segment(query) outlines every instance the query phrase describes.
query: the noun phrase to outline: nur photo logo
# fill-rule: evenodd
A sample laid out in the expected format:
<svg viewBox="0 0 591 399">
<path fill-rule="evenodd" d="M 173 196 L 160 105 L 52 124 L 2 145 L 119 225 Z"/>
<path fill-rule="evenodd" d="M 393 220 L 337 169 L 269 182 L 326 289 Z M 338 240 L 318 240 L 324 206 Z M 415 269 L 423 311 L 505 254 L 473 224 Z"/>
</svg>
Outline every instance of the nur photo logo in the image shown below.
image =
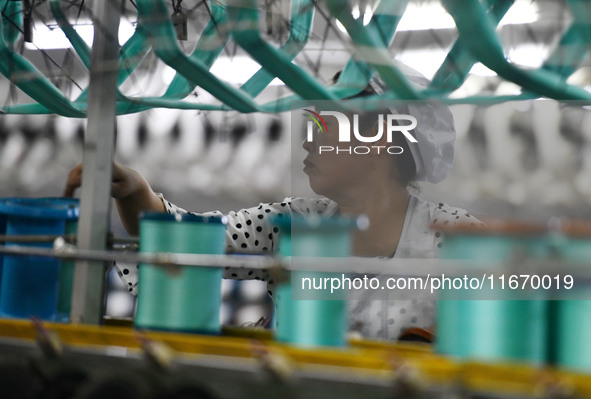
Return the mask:
<svg viewBox="0 0 591 399">
<path fill-rule="evenodd" d="M 323 142 L 317 146 L 318 154 L 329 153 L 343 153 L 359 155 L 366 155 L 375 150 L 379 155 L 382 151 L 394 155 L 403 153 L 403 148 L 395 145 L 390 145 L 393 141 L 394 134 L 402 134 L 411 143 L 418 142 L 410 132 L 417 127 L 417 120 L 414 116 L 406 114 L 379 114 L 377 120 L 377 128 L 374 135 L 365 135 L 368 131 L 360 132 L 359 113 L 352 114 L 352 124 L 347 114 L 336 111 L 322 111 L 318 113 L 308 109 L 304 109 L 306 117 L 311 119 L 307 121 L 306 142 L 313 143 L 317 140 Z M 329 125 L 331 128 L 330 133 L 338 132 L 335 143 L 328 144 L 320 135 L 329 135 Z M 382 142 L 385 135 L 387 145 L 379 145 L 376 143 Z M 323 116 L 333 117 L 328 124 Z M 356 143 L 364 143 L 364 145 L 351 145 Z M 334 123 L 336 119 L 336 129 Z"/>
</svg>

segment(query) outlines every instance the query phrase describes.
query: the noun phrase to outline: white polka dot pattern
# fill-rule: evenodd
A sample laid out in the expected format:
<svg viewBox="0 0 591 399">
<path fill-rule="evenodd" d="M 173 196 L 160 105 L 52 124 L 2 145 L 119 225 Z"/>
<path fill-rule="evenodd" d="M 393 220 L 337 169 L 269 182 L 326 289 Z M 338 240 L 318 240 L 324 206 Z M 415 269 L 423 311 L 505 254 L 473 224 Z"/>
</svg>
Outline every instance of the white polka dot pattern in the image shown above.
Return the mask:
<svg viewBox="0 0 591 399">
<path fill-rule="evenodd" d="M 433 209 L 432 221 L 432 225 L 434 229 L 435 245 L 439 250 L 443 245 L 443 238 L 441 232 L 436 230 L 439 225 L 443 227 L 453 226 L 457 224 L 466 224 L 474 226 L 485 226 L 482 222 L 463 209 L 450 206 L 444 203 L 440 203 Z"/>
</svg>

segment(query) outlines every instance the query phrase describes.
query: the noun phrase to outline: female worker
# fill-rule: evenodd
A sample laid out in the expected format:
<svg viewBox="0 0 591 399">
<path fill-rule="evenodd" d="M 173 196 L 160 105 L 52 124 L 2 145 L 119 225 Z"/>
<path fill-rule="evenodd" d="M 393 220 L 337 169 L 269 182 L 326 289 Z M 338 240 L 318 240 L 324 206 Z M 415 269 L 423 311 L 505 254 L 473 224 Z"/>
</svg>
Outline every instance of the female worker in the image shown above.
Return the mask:
<svg viewBox="0 0 591 399">
<path fill-rule="evenodd" d="M 229 213 L 226 240 L 227 252 L 272 252 L 276 249 L 278 229 L 265 222 L 278 214 L 293 213 L 329 217 L 336 214 L 349 215 L 366 215 L 369 221 L 369 228 L 354 233 L 352 255 L 362 257 L 427 258 L 436 257 L 441 244 L 441 237 L 435 226 L 454 224 L 461 222 L 481 223 L 466 212 L 441 203 L 435 204 L 423 200 L 411 192 L 415 181 L 439 182 L 450 172 L 452 164 L 455 133 L 452 115 L 445 106 L 422 103 L 398 107 L 396 112 L 416 117 L 416 127 L 408 132 L 415 140 L 409 140 L 409 135 L 393 134 L 389 143 L 386 134 L 382 134 L 366 154 L 362 155 L 331 151 L 318 151 L 321 147 L 326 149 L 338 145 L 339 127 L 336 118 L 325 116 L 326 132 L 314 134 L 312 139 L 305 141 L 304 148 L 308 154 L 304 161 L 304 171 L 309 178 L 310 186 L 322 198 L 287 198 L 282 202 L 265 204 Z M 434 322 L 435 297 L 426 291 L 413 293 L 412 298 L 392 300 L 375 300 L 371 291 L 361 293 L 349 305 L 349 328 L 367 338 L 395 340 L 408 328 L 431 328 Z M 112 191 L 123 224 L 129 234 L 138 235 L 138 213 L 148 211 L 161 211 L 173 214 L 187 212 L 171 203 L 161 194 L 154 193 L 145 179 L 137 172 L 115 163 Z M 224 277 L 235 279 L 257 279 L 267 281 L 269 295 L 273 295 L 274 282 L 265 271 L 225 268 Z M 364 137 L 379 137 L 380 121 L 375 112 L 359 116 L 358 129 Z M 69 174 L 65 195 L 70 196 L 81 183 L 81 164 Z M 386 86 L 378 77 L 374 77 L 362 95 L 382 94 Z M 137 288 L 137 270 L 125 270 L 121 275 L 134 295 Z M 399 65 L 409 80 L 420 86 L 426 85 L 426 79 L 407 67 Z M 398 150 L 389 152 L 382 149 L 390 146 Z M 364 144 L 353 138 L 351 144 Z M 385 117 L 380 123 L 387 123 Z"/>
</svg>

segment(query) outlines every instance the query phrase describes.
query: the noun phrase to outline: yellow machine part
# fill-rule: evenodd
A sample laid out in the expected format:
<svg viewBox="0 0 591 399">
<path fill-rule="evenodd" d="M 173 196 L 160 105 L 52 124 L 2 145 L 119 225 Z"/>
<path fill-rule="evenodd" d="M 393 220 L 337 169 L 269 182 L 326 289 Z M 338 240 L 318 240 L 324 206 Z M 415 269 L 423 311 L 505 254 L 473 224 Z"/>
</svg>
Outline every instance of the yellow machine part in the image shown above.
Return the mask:
<svg viewBox="0 0 591 399">
<path fill-rule="evenodd" d="M 163 344 L 171 349 L 176 356 L 217 356 L 255 359 L 260 358 L 262 352 L 275 355 L 284 359 L 296 369 L 306 369 L 336 367 L 349 372 L 368 375 L 391 380 L 401 373 L 421 384 L 455 387 L 470 391 L 513 396 L 539 397 L 548 392 L 559 392 L 580 397 L 591 398 L 591 375 L 574 373 L 550 368 L 541 368 L 518 363 L 495 364 L 461 361 L 433 353 L 430 345 L 417 343 L 388 343 L 353 339 L 348 348 L 328 349 L 311 349 L 297 348 L 274 342 L 268 330 L 237 328 L 225 328 L 221 336 L 211 336 L 135 330 L 127 326 L 103 326 L 45 323 L 43 327 L 56 334 L 64 345 L 75 347 L 122 347 L 132 350 L 141 351 L 141 336 Z M 37 331 L 31 321 L 0 319 L 0 337 L 30 341 L 36 339 Z"/>
</svg>

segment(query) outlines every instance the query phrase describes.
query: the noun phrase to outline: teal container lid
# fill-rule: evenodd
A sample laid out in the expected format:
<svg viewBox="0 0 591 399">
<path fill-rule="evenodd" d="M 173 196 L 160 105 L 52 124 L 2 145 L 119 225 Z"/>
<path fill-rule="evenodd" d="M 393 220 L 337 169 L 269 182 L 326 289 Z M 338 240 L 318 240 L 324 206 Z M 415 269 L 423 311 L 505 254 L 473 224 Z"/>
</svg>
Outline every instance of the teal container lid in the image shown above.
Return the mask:
<svg viewBox="0 0 591 399">
<path fill-rule="evenodd" d="M 335 230 L 347 230 L 355 228 L 363 230 L 367 228 L 368 222 L 366 216 L 344 216 L 338 215 L 331 217 L 309 216 L 296 215 L 292 216 L 288 215 L 278 215 L 270 219 L 271 223 L 285 231 L 294 230 L 311 230 L 309 229 L 326 231 Z"/>
<path fill-rule="evenodd" d="M 49 198 L 4 198 L 0 199 L 0 213 L 5 215 L 45 219 L 58 219 L 65 220 L 78 218 L 79 214 L 79 200 L 74 198 L 47 197 Z"/>
<path fill-rule="evenodd" d="M 205 224 L 227 224 L 227 220 L 226 216 L 210 216 L 198 215 L 189 213 L 183 214 L 172 214 L 161 212 L 145 212 L 140 214 L 140 218 L 141 220 L 180 222 L 189 222 Z"/>
</svg>

